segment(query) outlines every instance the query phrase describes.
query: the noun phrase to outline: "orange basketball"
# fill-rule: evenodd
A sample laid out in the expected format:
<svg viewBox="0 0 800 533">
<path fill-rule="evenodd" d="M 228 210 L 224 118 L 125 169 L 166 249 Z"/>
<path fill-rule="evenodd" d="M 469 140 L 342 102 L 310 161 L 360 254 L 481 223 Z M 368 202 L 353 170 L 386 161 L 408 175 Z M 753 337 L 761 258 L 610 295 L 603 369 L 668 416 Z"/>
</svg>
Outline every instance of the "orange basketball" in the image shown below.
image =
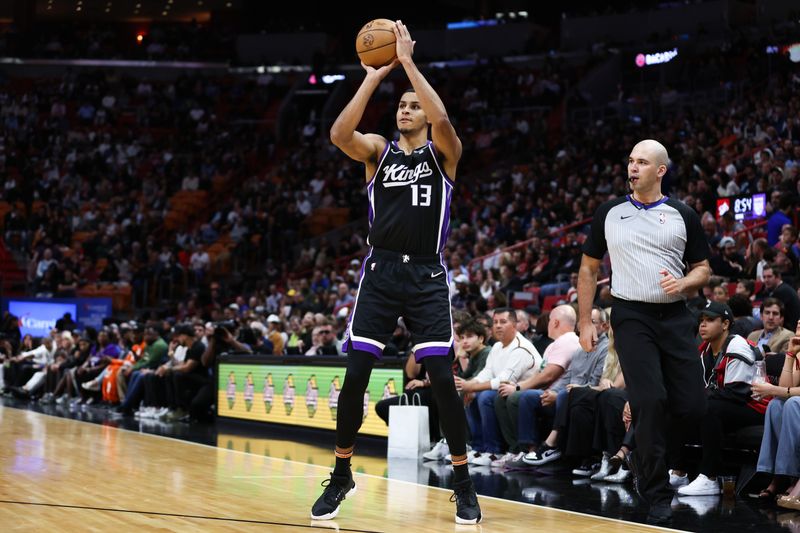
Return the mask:
<svg viewBox="0 0 800 533">
<path fill-rule="evenodd" d="M 396 40 L 393 28 L 395 23 L 391 20 L 387 19 L 375 19 L 364 25 L 359 32 L 356 39 L 356 51 L 360 60 L 367 65 L 376 68 L 389 64 L 396 58 Z"/>
</svg>

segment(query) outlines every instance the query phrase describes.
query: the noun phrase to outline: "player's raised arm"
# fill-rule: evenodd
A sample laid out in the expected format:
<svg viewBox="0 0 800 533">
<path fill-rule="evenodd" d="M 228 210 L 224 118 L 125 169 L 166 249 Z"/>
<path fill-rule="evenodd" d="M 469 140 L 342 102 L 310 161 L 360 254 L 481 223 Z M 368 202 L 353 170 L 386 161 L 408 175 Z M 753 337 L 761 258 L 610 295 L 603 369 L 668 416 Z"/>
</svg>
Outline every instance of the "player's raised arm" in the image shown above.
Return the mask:
<svg viewBox="0 0 800 533">
<path fill-rule="evenodd" d="M 394 29 L 397 41 L 397 59 L 403 67 L 419 99 L 422 108 L 431 124 L 431 132 L 434 144 L 444 160 L 448 175 L 454 179 L 455 167 L 462 154 L 462 145 L 450 121 L 443 103 L 441 99 L 416 66 L 412 58 L 414 42 L 411 38 L 407 28 L 401 21 L 397 21 Z"/>
<path fill-rule="evenodd" d="M 376 162 L 378 156 L 383 150 L 387 142 L 382 136 L 375 134 L 362 134 L 356 130 L 370 97 L 388 73 L 397 65 L 397 60 L 378 69 L 362 64 L 366 71 L 366 75 L 361 85 L 355 95 L 337 118 L 331 128 L 330 135 L 331 142 L 351 158 L 368 164 Z"/>
</svg>

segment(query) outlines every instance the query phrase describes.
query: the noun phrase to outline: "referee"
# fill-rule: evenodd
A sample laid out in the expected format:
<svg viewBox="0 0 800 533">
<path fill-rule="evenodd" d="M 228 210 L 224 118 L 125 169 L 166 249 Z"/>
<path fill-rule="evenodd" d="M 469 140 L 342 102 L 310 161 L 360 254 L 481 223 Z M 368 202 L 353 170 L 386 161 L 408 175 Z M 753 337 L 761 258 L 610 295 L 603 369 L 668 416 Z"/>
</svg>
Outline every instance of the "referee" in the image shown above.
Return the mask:
<svg viewBox="0 0 800 533">
<path fill-rule="evenodd" d="M 689 206 L 661 194 L 661 181 L 667 171 L 668 155 L 664 146 L 655 140 L 644 140 L 635 145 L 628 158 L 628 179 L 632 194 L 605 202 L 597 209 L 584 248 L 578 283 L 579 324 L 581 346 L 588 352 L 593 350 L 597 340 L 596 330 L 591 321 L 591 312 L 596 289 L 598 271 L 605 252 L 609 253 L 613 273 L 611 287 L 613 298 L 611 324 L 631 403 L 637 447 L 633 457 L 639 493 L 649 505 L 648 524 L 669 525 L 672 517 L 670 505 L 673 495 L 670 488 L 666 460 L 666 435 L 669 423 L 687 423 L 690 417 L 699 421 L 705 410 L 703 371 L 695 340 L 696 320 L 685 305 L 685 299 L 707 283 L 710 276 L 709 251 L 698 216 Z"/>
</svg>

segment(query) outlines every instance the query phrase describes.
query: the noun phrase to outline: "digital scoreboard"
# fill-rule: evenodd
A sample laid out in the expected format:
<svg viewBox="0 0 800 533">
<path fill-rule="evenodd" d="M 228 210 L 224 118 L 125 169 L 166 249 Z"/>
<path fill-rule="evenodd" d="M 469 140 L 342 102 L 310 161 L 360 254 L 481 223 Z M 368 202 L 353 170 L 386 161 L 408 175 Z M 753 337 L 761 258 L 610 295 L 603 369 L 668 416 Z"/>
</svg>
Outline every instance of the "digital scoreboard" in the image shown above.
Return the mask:
<svg viewBox="0 0 800 533">
<path fill-rule="evenodd" d="M 732 212 L 735 219 L 740 221 L 766 217 L 766 193 L 757 193 L 753 194 L 740 195 L 722 198 L 717 199 L 716 216 L 718 220 L 727 213 Z"/>
</svg>

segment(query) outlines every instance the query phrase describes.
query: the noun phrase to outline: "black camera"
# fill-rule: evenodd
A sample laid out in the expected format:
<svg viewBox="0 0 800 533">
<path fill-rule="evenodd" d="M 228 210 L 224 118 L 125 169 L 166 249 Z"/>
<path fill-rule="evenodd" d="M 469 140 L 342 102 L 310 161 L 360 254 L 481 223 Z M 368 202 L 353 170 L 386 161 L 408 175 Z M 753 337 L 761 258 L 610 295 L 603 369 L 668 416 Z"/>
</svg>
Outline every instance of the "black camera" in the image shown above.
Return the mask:
<svg viewBox="0 0 800 533">
<path fill-rule="evenodd" d="M 225 330 L 232 334 L 233 334 L 237 326 L 236 322 L 232 320 L 227 320 L 213 323 L 214 331 L 214 337 L 217 339 L 222 339 L 225 335 Z"/>
</svg>

